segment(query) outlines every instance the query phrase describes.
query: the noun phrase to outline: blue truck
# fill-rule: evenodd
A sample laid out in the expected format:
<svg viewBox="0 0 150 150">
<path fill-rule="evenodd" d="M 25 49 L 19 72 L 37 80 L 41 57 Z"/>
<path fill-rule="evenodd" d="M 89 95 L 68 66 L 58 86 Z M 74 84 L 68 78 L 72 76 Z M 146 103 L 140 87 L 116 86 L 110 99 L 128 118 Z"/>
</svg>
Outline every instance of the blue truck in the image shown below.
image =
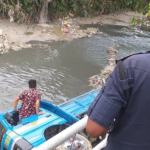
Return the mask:
<svg viewBox="0 0 150 150">
<path fill-rule="evenodd" d="M 21 120 L 19 118 L 19 113 L 12 110 L 12 109 L 7 111 L 0 114 L 0 150 L 31 150 L 35 147 L 37 147 L 60 132 L 73 124 L 83 118 L 87 111 L 89 106 L 91 103 L 95 98 L 99 92 L 101 88 L 102 87 L 99 88 L 91 91 L 74 98 L 67 101 L 58 105 L 55 105 L 49 102 L 42 100 L 41 99 L 40 107 L 40 111 L 44 111 L 44 114 L 40 115 L 35 114 L 31 116 Z M 18 106 L 19 110 L 21 106 Z"/>
</svg>

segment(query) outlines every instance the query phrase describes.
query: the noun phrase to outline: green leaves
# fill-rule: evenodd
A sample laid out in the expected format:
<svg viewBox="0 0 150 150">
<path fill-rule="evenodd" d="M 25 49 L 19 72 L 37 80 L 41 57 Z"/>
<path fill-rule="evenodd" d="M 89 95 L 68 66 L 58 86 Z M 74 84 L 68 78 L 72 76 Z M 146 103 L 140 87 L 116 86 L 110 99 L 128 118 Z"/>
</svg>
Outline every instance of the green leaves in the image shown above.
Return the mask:
<svg viewBox="0 0 150 150">
<path fill-rule="evenodd" d="M 136 10 L 143 13 L 145 15 L 146 13 L 150 19 L 150 0 L 51 0 L 53 1 L 49 3 L 49 12 L 51 19 L 61 17 L 68 16 L 69 13 L 71 13 L 75 16 L 79 16 L 83 17 L 87 15 L 92 16 L 96 14 L 105 14 L 110 13 L 117 10 L 123 10 L 127 9 Z M 27 15 L 25 16 L 30 16 L 30 18 L 34 18 L 34 17 L 38 12 L 38 11 L 41 6 L 46 0 L 19 0 L 19 2 L 21 5 L 21 10 Z M 0 16 L 4 11 L 6 12 L 10 9 L 14 9 L 14 6 L 17 4 L 18 0 L 2 0 L 4 1 L 0 1 Z M 136 22 L 133 23 L 136 24 Z M 7 12 L 6 15 L 7 17 Z"/>
</svg>

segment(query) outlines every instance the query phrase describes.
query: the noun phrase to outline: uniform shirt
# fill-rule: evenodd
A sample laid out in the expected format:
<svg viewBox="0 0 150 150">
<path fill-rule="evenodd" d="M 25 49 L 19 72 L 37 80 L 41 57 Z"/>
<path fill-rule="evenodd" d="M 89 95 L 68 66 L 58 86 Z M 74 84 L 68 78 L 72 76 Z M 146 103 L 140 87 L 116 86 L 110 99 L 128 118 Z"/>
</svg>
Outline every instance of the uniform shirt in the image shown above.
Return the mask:
<svg viewBox="0 0 150 150">
<path fill-rule="evenodd" d="M 111 127 L 110 126 L 113 122 L 114 118 L 115 118 L 118 116 L 119 112 L 122 107 L 122 106 L 126 106 L 126 101 L 124 96 L 123 91 L 119 85 L 120 85 L 119 83 L 118 68 L 116 67 L 113 72 L 114 73 L 110 74 L 109 78 L 108 78 L 106 83 L 105 86 L 103 86 L 101 91 L 100 91 L 98 95 L 90 106 L 88 111 L 87 113 L 90 118 L 95 122 L 105 128 Z"/>
<path fill-rule="evenodd" d="M 90 106 L 87 113 L 89 118 L 101 126 L 105 128 L 110 127 L 114 120 L 119 114 L 122 107 L 126 107 L 124 112 L 119 121 L 117 129 L 109 135 L 108 143 L 104 150 L 150 150 L 150 93 L 150 53 L 145 54 L 141 54 L 131 56 L 123 61 L 124 70 L 127 80 L 120 80 L 118 67 L 117 66 L 109 77 L 105 85 L 100 92 L 96 98 Z M 124 95 L 124 90 L 128 89 L 132 87 L 132 92 L 128 104 Z M 131 80 L 134 82 L 130 85 L 127 85 L 129 80 Z"/>
<path fill-rule="evenodd" d="M 36 100 L 41 100 L 41 93 L 35 90 L 31 89 L 27 90 L 24 91 L 24 92 L 19 95 L 19 99 L 22 100 L 21 108 L 19 112 L 19 114 L 21 118 L 22 119 L 23 119 L 32 115 L 36 113 L 36 107 L 35 109 Z"/>
</svg>

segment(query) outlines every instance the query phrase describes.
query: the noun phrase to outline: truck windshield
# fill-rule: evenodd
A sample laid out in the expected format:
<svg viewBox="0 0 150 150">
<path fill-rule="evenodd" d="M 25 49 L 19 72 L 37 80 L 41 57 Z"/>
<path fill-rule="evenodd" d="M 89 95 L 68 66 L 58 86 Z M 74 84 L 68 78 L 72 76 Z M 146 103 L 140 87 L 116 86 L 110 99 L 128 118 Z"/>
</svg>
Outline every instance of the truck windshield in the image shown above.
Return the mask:
<svg viewBox="0 0 150 150">
<path fill-rule="evenodd" d="M 4 135 L 6 132 L 6 130 L 1 122 L 0 123 L 0 147 L 1 149 L 2 140 L 4 136 Z"/>
</svg>

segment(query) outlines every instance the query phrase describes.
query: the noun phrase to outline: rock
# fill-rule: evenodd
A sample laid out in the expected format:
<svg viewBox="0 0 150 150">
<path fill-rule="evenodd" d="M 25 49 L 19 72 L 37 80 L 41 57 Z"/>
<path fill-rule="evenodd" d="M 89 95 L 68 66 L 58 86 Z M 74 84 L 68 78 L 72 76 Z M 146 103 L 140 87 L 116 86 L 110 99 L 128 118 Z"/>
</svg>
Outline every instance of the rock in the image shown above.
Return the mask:
<svg viewBox="0 0 150 150">
<path fill-rule="evenodd" d="M 12 48 L 14 51 L 18 51 L 21 50 L 21 47 L 16 45 L 13 45 Z"/>
<path fill-rule="evenodd" d="M 54 27 L 53 23 L 52 25 L 46 24 L 36 24 L 39 26 L 45 28 L 53 28 Z"/>
<path fill-rule="evenodd" d="M 148 22 L 147 27 L 150 27 L 150 24 Z"/>
<path fill-rule="evenodd" d="M 44 29 L 40 32 L 42 33 L 46 33 L 47 32 L 46 29 Z"/>
<path fill-rule="evenodd" d="M 98 34 L 103 34 L 103 32 L 98 32 Z"/>
<path fill-rule="evenodd" d="M 62 22 L 62 19 L 61 18 L 57 19 Z"/>
<path fill-rule="evenodd" d="M 2 29 L 0 29 L 0 36 L 4 35 L 3 34 Z"/>
<path fill-rule="evenodd" d="M 66 15 L 65 20 L 68 20 L 69 18 L 69 16 L 67 16 Z"/>
<path fill-rule="evenodd" d="M 108 52 L 106 53 L 113 54 L 114 54 L 118 52 L 119 51 L 117 51 L 114 49 L 110 49 L 106 51 Z"/>
<path fill-rule="evenodd" d="M 25 43 L 25 45 L 24 43 L 22 48 L 32 48 L 32 45 L 30 44 Z"/>
<path fill-rule="evenodd" d="M 69 19 L 67 20 L 68 24 L 73 24 L 73 19 Z"/>
<path fill-rule="evenodd" d="M 8 12 L 8 16 L 10 17 L 10 22 L 13 22 L 14 18 L 13 20 L 14 12 L 11 8 Z"/>
<path fill-rule="evenodd" d="M 69 15 L 70 17 L 74 17 L 74 16 L 70 11 Z"/>
<path fill-rule="evenodd" d="M 0 54 L 4 54 L 4 50 L 2 49 L 0 49 Z"/>
<path fill-rule="evenodd" d="M 44 48 L 48 48 L 49 46 L 50 45 L 46 44 L 42 47 Z"/>
<path fill-rule="evenodd" d="M 4 48 L 3 47 L 3 44 L 1 42 L 0 44 L 0 49 Z"/>
<path fill-rule="evenodd" d="M 8 50 L 10 49 L 10 45 L 8 43 L 4 43 L 4 47 L 7 51 Z"/>
</svg>

